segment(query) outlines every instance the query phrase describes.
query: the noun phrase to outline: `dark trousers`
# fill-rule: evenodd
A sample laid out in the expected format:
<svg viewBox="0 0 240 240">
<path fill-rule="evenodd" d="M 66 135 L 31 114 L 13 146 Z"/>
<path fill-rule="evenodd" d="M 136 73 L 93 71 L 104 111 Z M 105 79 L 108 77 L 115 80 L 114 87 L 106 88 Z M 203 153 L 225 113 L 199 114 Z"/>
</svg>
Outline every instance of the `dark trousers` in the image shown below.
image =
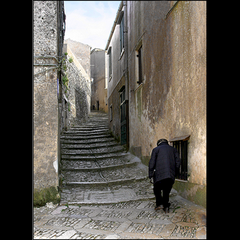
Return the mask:
<svg viewBox="0 0 240 240">
<path fill-rule="evenodd" d="M 172 188 L 172 186 L 174 182 L 171 178 L 167 178 L 157 182 L 154 185 L 154 192 L 156 199 L 156 205 L 157 207 L 161 205 L 165 208 L 170 206 L 169 201 L 169 195 Z M 162 193 L 160 192 L 163 192 L 163 196 L 162 198 Z"/>
</svg>

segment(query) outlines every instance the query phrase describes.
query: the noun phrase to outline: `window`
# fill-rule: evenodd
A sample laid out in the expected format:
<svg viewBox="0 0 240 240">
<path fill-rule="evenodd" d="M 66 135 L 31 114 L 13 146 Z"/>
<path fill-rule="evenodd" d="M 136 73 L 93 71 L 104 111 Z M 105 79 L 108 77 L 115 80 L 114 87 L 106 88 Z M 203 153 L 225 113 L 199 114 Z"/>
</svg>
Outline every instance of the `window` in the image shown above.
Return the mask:
<svg viewBox="0 0 240 240">
<path fill-rule="evenodd" d="M 123 11 L 120 19 L 120 55 L 121 53 L 124 48 L 124 18 Z"/>
<path fill-rule="evenodd" d="M 178 137 L 174 139 L 168 141 L 172 142 L 174 148 L 175 148 L 178 150 L 179 156 L 181 160 L 181 164 L 179 168 L 179 170 L 176 174 L 176 179 L 185 180 L 187 180 L 188 176 L 188 140 L 190 136 L 191 135 L 186 135 L 188 136 Z"/>
<path fill-rule="evenodd" d="M 111 80 L 112 74 L 112 47 L 109 47 L 108 54 L 107 52 L 108 56 L 108 61 L 109 59 L 108 63 L 109 61 L 109 82 Z"/>
<path fill-rule="evenodd" d="M 123 87 L 119 90 L 120 94 L 120 106 L 121 122 L 121 143 L 122 145 L 126 144 L 127 134 L 127 130 L 126 123 L 127 125 L 126 116 L 126 107 L 125 90 L 125 86 L 121 86 Z"/>
<path fill-rule="evenodd" d="M 112 104 L 110 107 L 110 123 L 113 119 L 113 115 L 112 108 Z"/>
<path fill-rule="evenodd" d="M 140 84 L 143 82 L 142 66 L 142 46 L 138 49 L 137 53 L 138 63 L 138 79 L 137 83 Z"/>
</svg>

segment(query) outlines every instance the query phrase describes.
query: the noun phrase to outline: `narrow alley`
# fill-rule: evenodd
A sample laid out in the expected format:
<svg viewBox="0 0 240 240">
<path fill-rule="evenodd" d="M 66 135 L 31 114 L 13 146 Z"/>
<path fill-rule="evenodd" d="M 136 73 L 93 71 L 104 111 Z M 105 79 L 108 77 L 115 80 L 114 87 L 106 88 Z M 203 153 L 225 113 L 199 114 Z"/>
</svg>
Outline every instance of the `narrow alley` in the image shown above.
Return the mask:
<svg viewBox="0 0 240 240">
<path fill-rule="evenodd" d="M 193 239 L 206 238 L 206 192 L 207 188 L 206 123 L 206 45 L 207 5 L 205 1 L 117 1 L 113 4 L 107 1 L 33 1 L 33 152 L 33 239 Z M 171 150 L 172 158 L 167 152 L 168 159 L 164 165 L 162 156 L 158 154 L 158 163 L 153 164 L 154 169 L 159 164 L 165 169 L 171 164 L 171 178 L 175 181 L 171 190 L 169 213 L 166 209 L 168 204 L 168 191 L 164 193 L 163 210 L 156 201 L 149 175 L 148 167 L 160 139 L 177 150 Z M 162 180 L 169 178 L 169 174 L 157 172 L 155 176 L 160 175 Z M 155 184 L 156 197 L 159 192 Z M 100 42 L 100 35 L 105 37 Z"/>
<path fill-rule="evenodd" d="M 61 149 L 62 153 L 61 170 L 62 183 L 61 190 L 61 200 L 60 205 L 49 203 L 45 206 L 38 208 L 34 208 L 34 239 L 46 238 L 51 239 L 126 239 L 183 238 L 206 238 L 206 209 L 191 202 L 179 196 L 173 188 L 170 194 L 170 212 L 166 214 L 162 210 L 154 211 L 155 199 L 153 193 L 152 185 L 147 177 L 147 166 L 143 165 L 139 158 L 125 151 L 123 147 L 117 143 L 109 132 L 106 126 L 107 120 L 107 114 L 95 111 L 91 113 L 87 124 L 72 127 L 61 136 Z"/>
</svg>

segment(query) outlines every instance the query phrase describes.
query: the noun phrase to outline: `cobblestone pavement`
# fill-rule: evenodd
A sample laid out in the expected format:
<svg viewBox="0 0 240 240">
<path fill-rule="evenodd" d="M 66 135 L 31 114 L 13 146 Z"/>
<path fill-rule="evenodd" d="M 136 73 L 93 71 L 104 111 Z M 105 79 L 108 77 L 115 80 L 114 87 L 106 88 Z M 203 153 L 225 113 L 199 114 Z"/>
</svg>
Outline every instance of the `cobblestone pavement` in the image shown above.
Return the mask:
<svg viewBox="0 0 240 240">
<path fill-rule="evenodd" d="M 51 203 L 39 208 L 34 208 L 34 239 L 52 239 L 56 238 L 61 239 L 121 239 L 188 238 L 206 238 L 206 209 L 190 202 L 179 196 L 173 188 L 170 194 L 170 212 L 166 214 L 162 209 L 155 211 L 155 198 L 153 192 L 153 185 L 149 183 L 147 166 L 143 165 L 139 158 L 125 151 L 123 147 L 114 141 L 106 126 L 107 115 L 102 113 L 91 112 L 89 121 L 83 125 L 74 127 L 64 133 L 61 137 L 61 150 L 62 156 L 60 170 L 61 168 L 62 185 L 60 188 L 61 200 L 60 204 L 55 206 Z"/>
<path fill-rule="evenodd" d="M 34 208 L 34 239 L 97 239 L 157 239 L 161 238 L 165 239 L 194 238 L 206 238 L 206 209 L 182 198 L 173 191 L 170 197 L 170 212 L 165 214 L 162 209 L 157 211 L 154 210 L 155 204 L 155 200 L 146 200 L 132 201 L 113 204 L 96 204 L 74 205 L 53 205 L 49 203 L 45 206 L 38 208 Z"/>
<path fill-rule="evenodd" d="M 152 187 L 148 179 L 148 167 L 142 164 L 140 159 L 130 153 L 125 151 L 123 146 L 116 142 L 110 133 L 107 126 L 107 114 L 96 112 L 92 112 L 89 116 L 89 121 L 81 125 L 75 126 L 63 133 L 61 137 L 61 177 L 62 181 L 61 192 L 61 204 L 86 204 L 116 203 L 124 201 L 150 199 L 154 198 Z"/>
</svg>

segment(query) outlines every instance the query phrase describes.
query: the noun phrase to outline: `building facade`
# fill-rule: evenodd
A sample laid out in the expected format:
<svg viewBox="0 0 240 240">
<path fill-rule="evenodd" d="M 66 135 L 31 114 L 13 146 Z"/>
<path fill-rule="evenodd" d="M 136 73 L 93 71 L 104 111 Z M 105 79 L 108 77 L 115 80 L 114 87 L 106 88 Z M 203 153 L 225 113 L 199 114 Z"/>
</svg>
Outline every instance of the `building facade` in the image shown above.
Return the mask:
<svg viewBox="0 0 240 240">
<path fill-rule="evenodd" d="M 62 91 L 61 84 L 61 74 L 59 70 L 59 61 L 61 60 L 63 43 L 65 30 L 65 24 L 64 1 L 33 1 L 34 11 L 34 32 L 33 36 L 34 40 L 34 61 L 33 65 L 34 83 L 34 110 L 33 114 L 34 134 L 33 138 L 34 166 L 34 205 L 41 205 L 48 201 L 60 201 L 58 190 L 59 181 L 58 176 L 60 156 L 59 145 L 60 131 L 62 108 L 62 100 L 61 95 Z"/>
<path fill-rule="evenodd" d="M 65 40 L 64 43 L 68 45 L 76 58 L 83 68 L 88 76 L 90 77 L 90 58 L 91 46 L 82 43 L 77 41 L 72 40 L 69 38 Z"/>
<path fill-rule="evenodd" d="M 121 1 L 106 48 L 106 63 L 107 67 L 109 126 L 115 137 L 128 147 L 131 152 L 140 157 L 143 163 L 148 165 L 152 150 L 156 145 L 157 140 L 161 138 L 167 138 L 170 144 L 177 148 L 180 154 L 182 162 L 174 187 L 182 196 L 198 204 L 206 206 L 206 1 Z"/>
<path fill-rule="evenodd" d="M 64 128 L 67 129 L 82 122 L 86 121 L 90 112 L 91 91 L 90 70 L 90 47 L 87 45 L 69 39 L 65 41 L 63 50 L 66 60 L 66 64 L 67 68 L 66 72 L 68 79 L 67 87 L 64 86 L 63 96 L 63 100 L 66 106 L 63 110 L 67 111 L 63 113 L 62 119 L 65 119 Z M 85 63 L 84 67 L 83 67 L 82 63 Z"/>
<path fill-rule="evenodd" d="M 124 26 L 126 26 L 127 20 L 127 13 L 126 5 L 124 5 L 122 1 L 117 12 L 116 17 L 105 49 L 106 53 L 106 73 L 108 85 L 107 93 L 108 99 L 108 104 L 109 126 L 111 131 L 115 138 L 123 144 L 128 144 L 128 135 L 129 137 L 128 128 L 128 95 L 128 80 L 127 73 L 128 75 L 127 67 L 127 34 L 124 33 Z"/>
<path fill-rule="evenodd" d="M 91 87 L 91 109 L 94 110 L 98 110 L 106 112 L 108 111 L 107 102 L 107 88 L 105 74 L 105 51 L 101 49 L 95 48 L 91 51 L 91 82 L 92 80 Z"/>
</svg>

